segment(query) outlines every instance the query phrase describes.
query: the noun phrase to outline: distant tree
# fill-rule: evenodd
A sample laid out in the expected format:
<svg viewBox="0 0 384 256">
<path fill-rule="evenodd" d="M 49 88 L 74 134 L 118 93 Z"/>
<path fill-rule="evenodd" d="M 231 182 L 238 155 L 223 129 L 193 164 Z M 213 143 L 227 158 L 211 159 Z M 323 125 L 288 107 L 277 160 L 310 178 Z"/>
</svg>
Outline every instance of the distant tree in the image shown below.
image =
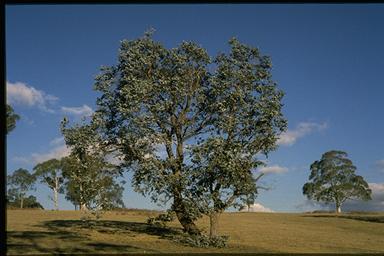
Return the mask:
<svg viewBox="0 0 384 256">
<path fill-rule="evenodd" d="M 19 194 L 13 189 L 9 189 L 7 192 L 7 206 L 13 208 L 18 208 L 20 207 L 21 199 L 19 196 Z M 35 208 L 44 209 L 42 205 L 38 202 L 36 197 L 31 195 L 29 197 L 23 198 L 23 208 Z"/>
<path fill-rule="evenodd" d="M 54 196 L 54 198 L 50 197 L 53 201 L 54 202 L 55 210 L 59 210 L 58 199 L 58 195 L 59 193 L 63 193 L 63 188 L 64 178 L 62 174 L 62 164 L 61 160 L 53 159 L 51 159 L 44 162 L 37 164 L 34 168 L 35 172 L 34 175 L 38 178 L 39 178 L 41 182 L 47 184 L 50 189 L 53 190 Z"/>
<path fill-rule="evenodd" d="M 69 128 L 67 120 L 63 120 L 61 128 L 67 146 L 71 149 L 71 153 L 63 159 L 63 175 L 69 182 L 66 187 L 71 189 L 69 196 L 73 201 L 78 202 L 82 211 L 91 210 L 96 213 L 101 210 L 109 209 L 112 204 L 109 200 L 113 199 L 109 195 L 113 189 L 114 181 L 112 180 L 120 174 L 119 170 L 112 164 L 107 161 L 106 157 L 106 153 L 103 148 L 102 142 L 98 136 L 93 123 L 80 125 L 75 125 Z"/>
<path fill-rule="evenodd" d="M 248 145 L 244 151 L 251 150 L 251 154 L 257 150 L 269 150 L 276 140 L 276 135 L 283 130 L 285 123 L 280 110 L 283 93 L 276 88 L 276 84 L 271 79 L 271 63 L 269 57 L 261 55 L 257 49 L 245 46 L 235 39 L 229 41 L 231 49 L 230 57 L 222 53 L 212 60 L 205 49 L 193 42 L 184 42 L 170 50 L 152 39 L 152 32 L 148 32 L 141 38 L 134 40 L 124 40 L 121 44 L 117 64 L 110 67 L 103 67 L 102 72 L 96 79 L 95 88 L 103 94 L 97 100 L 98 108 L 95 113 L 99 119 L 105 139 L 115 145 L 124 157 L 124 167 L 133 171 L 133 185 L 136 191 L 148 196 L 157 203 L 172 201 L 171 207 L 185 232 L 192 234 L 201 234 L 194 221 L 202 215 L 197 209 L 196 200 L 190 193 L 191 175 L 190 151 L 193 146 L 207 145 L 207 138 L 223 139 L 223 145 L 227 139 L 232 143 L 232 136 Z M 162 146 L 167 154 L 160 156 L 157 150 Z M 242 118 L 250 122 L 239 123 Z M 222 131 L 219 135 L 211 130 Z M 244 125 L 248 128 L 241 129 L 240 125 Z"/>
<path fill-rule="evenodd" d="M 6 106 L 6 118 L 7 130 L 7 134 L 13 130 L 16 126 L 16 121 L 20 119 L 19 115 L 15 114 L 13 109 L 8 103 Z"/>
<path fill-rule="evenodd" d="M 30 174 L 28 170 L 20 168 L 20 169 L 14 171 L 12 175 L 8 175 L 7 178 L 7 183 L 12 192 L 12 193 L 17 194 L 17 198 L 19 199 L 20 203 L 20 208 L 23 208 L 24 204 L 24 200 L 26 193 L 30 190 L 34 189 L 34 184 L 36 179 L 34 175 Z"/>
<path fill-rule="evenodd" d="M 349 199 L 354 199 L 371 200 L 371 190 L 363 177 L 355 174 L 356 169 L 351 160 L 347 158 L 347 153 L 340 151 L 332 150 L 334 151 L 329 151 L 323 154 L 321 160 L 313 162 L 310 167 L 311 171 L 309 178 L 310 182 L 304 184 L 303 189 L 303 194 L 307 196 L 309 199 L 313 199 L 317 201 L 322 201 L 326 203 L 334 202 L 336 207 L 336 212 L 340 214 L 342 204 Z"/>
</svg>

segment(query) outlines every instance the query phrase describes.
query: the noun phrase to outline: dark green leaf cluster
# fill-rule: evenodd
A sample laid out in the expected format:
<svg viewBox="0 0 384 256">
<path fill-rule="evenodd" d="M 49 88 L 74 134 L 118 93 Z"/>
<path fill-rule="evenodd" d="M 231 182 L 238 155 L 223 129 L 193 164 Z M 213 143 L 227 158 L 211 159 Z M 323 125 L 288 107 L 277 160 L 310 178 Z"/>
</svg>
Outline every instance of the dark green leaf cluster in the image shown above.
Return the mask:
<svg viewBox="0 0 384 256">
<path fill-rule="evenodd" d="M 230 237 L 226 236 L 220 236 L 210 237 L 206 235 L 202 234 L 201 235 L 197 235 L 179 234 L 181 235 L 174 236 L 173 239 L 175 241 L 193 247 L 206 248 L 213 247 L 220 248 L 227 247 L 228 238 Z"/>
<path fill-rule="evenodd" d="M 175 213 L 172 211 L 167 211 L 167 212 L 163 214 L 159 214 L 158 216 L 154 217 L 149 217 L 147 220 L 147 224 L 157 226 L 163 228 L 167 227 L 167 223 L 172 222 L 175 218 Z"/>
<path fill-rule="evenodd" d="M 21 199 L 16 191 L 15 191 L 11 189 L 7 191 L 7 200 L 6 198 L 7 207 L 12 208 L 18 208 L 20 207 Z M 23 199 L 23 208 L 29 208 L 40 209 L 44 209 L 42 205 L 38 202 L 36 197 L 31 195 Z"/>
<path fill-rule="evenodd" d="M 16 126 L 16 121 L 20 119 L 20 116 L 15 113 L 14 112 L 13 108 L 8 104 L 6 106 L 6 120 L 7 130 L 7 134 L 13 130 Z"/>
</svg>

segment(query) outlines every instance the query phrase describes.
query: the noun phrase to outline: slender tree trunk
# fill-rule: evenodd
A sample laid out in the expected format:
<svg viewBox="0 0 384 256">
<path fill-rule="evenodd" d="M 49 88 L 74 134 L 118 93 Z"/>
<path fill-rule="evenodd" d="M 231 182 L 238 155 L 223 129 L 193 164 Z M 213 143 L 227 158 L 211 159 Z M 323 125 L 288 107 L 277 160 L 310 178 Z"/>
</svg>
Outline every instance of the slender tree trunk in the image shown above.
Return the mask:
<svg viewBox="0 0 384 256">
<path fill-rule="evenodd" d="M 55 177 L 55 182 L 54 195 L 54 199 L 55 209 L 57 212 L 58 208 L 58 177 Z"/>
<path fill-rule="evenodd" d="M 23 209 L 23 204 L 24 198 L 22 197 L 20 197 L 20 208 Z"/>
<path fill-rule="evenodd" d="M 338 202 L 336 202 L 336 213 L 339 214 L 341 213 L 341 204 Z"/>
<path fill-rule="evenodd" d="M 215 211 L 214 211 L 209 215 L 210 219 L 210 238 L 216 237 L 218 234 L 219 217 L 220 213 Z"/>
<path fill-rule="evenodd" d="M 83 194 L 83 187 L 81 183 L 80 182 L 79 188 L 80 192 L 79 190 L 80 194 L 80 210 L 82 211 L 86 211 L 87 209 L 84 201 Z"/>
</svg>

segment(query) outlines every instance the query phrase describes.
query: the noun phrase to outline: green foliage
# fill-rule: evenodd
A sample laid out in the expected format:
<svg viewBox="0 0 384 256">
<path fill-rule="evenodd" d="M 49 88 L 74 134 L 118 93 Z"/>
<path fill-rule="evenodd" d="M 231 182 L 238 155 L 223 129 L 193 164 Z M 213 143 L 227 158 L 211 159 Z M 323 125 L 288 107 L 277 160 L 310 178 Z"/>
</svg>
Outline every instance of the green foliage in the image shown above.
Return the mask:
<svg viewBox="0 0 384 256">
<path fill-rule="evenodd" d="M 37 164 L 34 168 L 35 174 L 34 172 L 35 177 L 39 178 L 41 182 L 46 184 L 54 193 L 54 197 L 50 199 L 54 200 L 56 210 L 58 210 L 58 193 L 63 193 L 64 191 L 63 182 L 64 184 L 64 178 L 62 172 L 62 161 L 60 160 L 55 159 L 51 159 L 44 162 Z"/>
<path fill-rule="evenodd" d="M 309 178 L 310 182 L 304 184 L 303 189 L 303 194 L 307 196 L 309 199 L 313 199 L 317 201 L 322 201 L 326 203 L 334 202 L 338 209 L 347 199 L 354 199 L 371 200 L 371 190 L 363 177 L 355 174 L 356 168 L 352 163 L 352 161 L 347 158 L 347 153 L 341 151 L 337 151 L 330 151 L 323 154 L 321 160 L 313 162 L 310 167 L 311 171 Z"/>
<path fill-rule="evenodd" d="M 13 194 L 17 194 L 17 199 L 21 200 L 20 201 L 20 208 L 23 208 L 23 205 L 26 193 L 30 190 L 31 190 L 35 189 L 34 184 L 36 179 L 34 175 L 30 174 L 28 170 L 20 168 L 20 169 L 14 171 L 12 175 L 8 175 L 7 178 L 7 184 L 9 188 L 12 192 Z"/>
<path fill-rule="evenodd" d="M 79 205 L 82 210 L 89 209 L 98 219 L 103 211 L 117 207 L 124 206 L 122 199 L 123 188 L 113 180 L 119 175 L 117 168 L 106 160 L 106 151 L 104 150 L 103 143 L 96 131 L 95 124 L 92 122 L 88 124 L 76 125 L 68 128 L 68 121 L 64 120 L 61 127 L 67 146 L 71 148 L 71 154 L 63 159 L 63 174 L 66 179 L 67 194 L 66 198 Z"/>
<path fill-rule="evenodd" d="M 8 104 L 6 106 L 6 120 L 7 130 L 7 134 L 13 130 L 16 126 L 16 121 L 20 119 L 20 116 L 15 113 L 14 112 L 13 108 Z"/>
<path fill-rule="evenodd" d="M 228 236 L 220 236 L 210 237 L 206 235 L 203 234 L 199 235 L 195 235 L 181 234 L 176 236 L 175 237 L 174 235 L 173 240 L 180 243 L 194 247 L 204 248 L 215 247 L 220 248 L 227 247 Z"/>
<path fill-rule="evenodd" d="M 156 217 L 149 217 L 147 220 L 147 224 L 156 226 L 164 228 L 167 226 L 167 223 L 173 221 L 175 218 L 175 213 L 172 211 L 167 211 L 166 213 L 162 214 L 160 214 Z"/>
<path fill-rule="evenodd" d="M 21 203 L 21 198 L 19 198 L 19 196 L 14 190 L 10 189 L 7 193 L 7 207 L 10 208 L 19 208 Z M 23 199 L 23 208 L 31 208 L 44 209 L 42 205 L 38 202 L 35 196 L 30 195 L 30 196 L 27 197 Z"/>
<path fill-rule="evenodd" d="M 286 122 L 281 112 L 283 94 L 271 79 L 271 63 L 269 57 L 260 55 L 258 49 L 246 46 L 235 39 L 230 40 L 231 51 L 230 55 L 220 54 L 214 58 L 210 57 L 205 49 L 193 42 L 183 42 L 175 48 L 168 49 L 152 39 L 152 32 L 148 32 L 141 39 L 121 41 L 117 65 L 109 67 L 103 67 L 95 82 L 95 89 L 103 94 L 97 99 L 98 108 L 95 115 L 100 131 L 104 138 L 124 159 L 122 166 L 133 171 L 133 185 L 136 191 L 149 196 L 154 202 L 163 203 L 173 200 L 171 208 L 187 232 L 191 223 L 201 215 L 193 187 L 209 189 L 210 183 L 217 183 L 217 177 L 223 177 L 219 190 L 232 192 L 236 199 L 243 194 L 257 193 L 251 170 L 260 164 L 255 158 L 257 153 L 267 153 L 275 148 L 275 143 L 279 134 L 285 130 Z M 210 168 L 209 177 L 198 174 L 206 167 Z M 221 207 L 231 206 L 232 202 Z M 209 155 L 211 149 L 214 156 Z M 161 149 L 165 154 L 160 154 Z"/>
</svg>

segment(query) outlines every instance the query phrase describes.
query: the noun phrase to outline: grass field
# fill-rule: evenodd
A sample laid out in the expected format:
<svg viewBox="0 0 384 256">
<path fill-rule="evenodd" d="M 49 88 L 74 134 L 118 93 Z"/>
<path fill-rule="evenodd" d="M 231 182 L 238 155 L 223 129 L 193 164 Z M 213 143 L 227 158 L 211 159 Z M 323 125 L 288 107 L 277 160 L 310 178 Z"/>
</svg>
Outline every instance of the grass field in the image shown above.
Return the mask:
<svg viewBox="0 0 384 256">
<path fill-rule="evenodd" d="M 77 211 L 11 210 L 7 210 L 7 254 L 50 253 L 107 253 L 196 252 L 251 252 L 298 253 L 317 252 L 346 253 L 379 252 L 384 253 L 384 213 L 358 214 L 343 214 L 337 217 L 332 214 L 299 214 L 277 213 L 226 213 L 221 217 L 219 234 L 230 236 L 227 248 L 196 248 L 182 245 L 169 239 L 167 230 L 152 228 L 146 224 L 146 218 L 158 215 L 154 212 L 144 211 L 120 211 L 106 213 L 98 222 L 92 222 L 92 226 L 85 226 L 80 219 L 81 214 Z M 198 226 L 208 231 L 208 218 L 203 218 L 198 222 Z M 171 230 L 178 230 L 181 226 L 175 221 L 170 224 Z"/>
</svg>

